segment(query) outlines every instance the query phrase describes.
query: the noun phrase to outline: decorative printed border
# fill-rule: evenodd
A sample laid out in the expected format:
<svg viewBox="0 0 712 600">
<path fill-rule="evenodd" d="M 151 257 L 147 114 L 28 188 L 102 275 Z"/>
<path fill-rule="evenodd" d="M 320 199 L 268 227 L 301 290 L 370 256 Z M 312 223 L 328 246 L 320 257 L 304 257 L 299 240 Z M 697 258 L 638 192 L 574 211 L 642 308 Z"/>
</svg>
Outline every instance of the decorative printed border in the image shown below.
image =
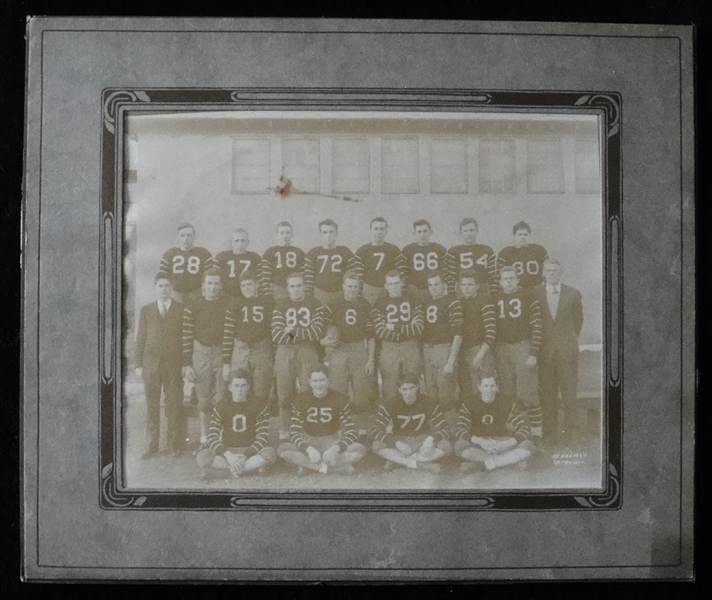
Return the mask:
<svg viewBox="0 0 712 600">
<path fill-rule="evenodd" d="M 335 511 L 405 511 L 544 510 L 617 510 L 622 504 L 622 436 L 623 419 L 622 396 L 623 321 L 622 252 L 622 217 L 621 96 L 614 92 L 601 92 L 357 89 L 309 88 L 179 89 L 107 90 L 102 93 L 100 267 L 99 337 L 100 443 L 98 475 L 100 506 L 105 509 L 180 510 Z M 152 492 L 147 490 L 129 492 L 121 490 L 121 395 L 122 389 L 121 280 L 123 226 L 122 201 L 123 111 L 202 111 L 234 109 L 262 111 L 337 110 L 424 111 L 533 110 L 599 113 L 603 121 L 604 211 L 604 374 L 602 408 L 605 417 L 603 446 L 605 486 L 602 492 L 583 496 L 568 492 L 477 491 L 449 490 L 388 491 L 368 490 L 267 492 L 259 491 Z"/>
</svg>

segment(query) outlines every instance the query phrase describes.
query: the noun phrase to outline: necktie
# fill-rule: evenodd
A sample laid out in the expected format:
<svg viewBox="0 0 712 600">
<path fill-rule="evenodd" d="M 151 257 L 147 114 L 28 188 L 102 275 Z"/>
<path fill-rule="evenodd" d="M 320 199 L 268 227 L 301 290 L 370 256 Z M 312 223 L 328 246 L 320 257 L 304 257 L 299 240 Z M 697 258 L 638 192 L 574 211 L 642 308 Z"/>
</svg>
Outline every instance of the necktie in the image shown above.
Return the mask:
<svg viewBox="0 0 712 600">
<path fill-rule="evenodd" d="M 165 304 L 163 303 L 159 303 L 159 310 L 162 317 L 165 317 L 166 311 Z"/>
</svg>

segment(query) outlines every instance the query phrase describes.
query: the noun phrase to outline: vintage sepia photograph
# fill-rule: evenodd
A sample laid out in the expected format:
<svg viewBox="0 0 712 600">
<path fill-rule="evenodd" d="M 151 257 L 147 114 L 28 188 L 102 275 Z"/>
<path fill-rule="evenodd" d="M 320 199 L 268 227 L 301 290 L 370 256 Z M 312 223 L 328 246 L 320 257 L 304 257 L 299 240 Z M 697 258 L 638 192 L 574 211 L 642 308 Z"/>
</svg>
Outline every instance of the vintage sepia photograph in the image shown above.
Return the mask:
<svg viewBox="0 0 712 600">
<path fill-rule="evenodd" d="M 116 414 L 123 490 L 215 492 L 351 490 L 356 491 L 457 490 L 471 492 L 600 491 L 604 486 L 607 425 L 604 377 L 604 125 L 600 110 L 486 108 L 465 111 L 185 110 L 126 110 L 123 115 L 121 302 L 121 362 L 123 382 Z"/>
</svg>

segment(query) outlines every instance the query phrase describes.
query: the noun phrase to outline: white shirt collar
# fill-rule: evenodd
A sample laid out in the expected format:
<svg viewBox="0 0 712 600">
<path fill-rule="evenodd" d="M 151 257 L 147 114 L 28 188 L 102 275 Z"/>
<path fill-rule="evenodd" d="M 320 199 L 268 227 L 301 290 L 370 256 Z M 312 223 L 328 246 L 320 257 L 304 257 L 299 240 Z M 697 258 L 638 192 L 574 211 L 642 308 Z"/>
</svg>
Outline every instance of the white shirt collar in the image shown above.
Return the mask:
<svg viewBox="0 0 712 600">
<path fill-rule="evenodd" d="M 561 289 L 561 283 L 559 282 L 558 284 L 554 285 L 546 284 L 547 293 L 551 293 L 555 292 L 560 293 Z"/>
</svg>

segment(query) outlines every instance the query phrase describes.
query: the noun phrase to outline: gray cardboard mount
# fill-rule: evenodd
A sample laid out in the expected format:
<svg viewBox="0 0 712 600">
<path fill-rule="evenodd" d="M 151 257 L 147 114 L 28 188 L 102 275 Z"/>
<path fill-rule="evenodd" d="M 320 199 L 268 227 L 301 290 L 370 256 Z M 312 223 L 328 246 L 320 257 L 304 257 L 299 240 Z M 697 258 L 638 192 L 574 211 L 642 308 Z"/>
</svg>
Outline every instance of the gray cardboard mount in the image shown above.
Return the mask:
<svg viewBox="0 0 712 600">
<path fill-rule="evenodd" d="M 128 579 L 135 580 L 435 580 L 633 578 L 689 579 L 693 576 L 694 290 L 693 30 L 689 27 L 465 22 L 34 18 L 28 22 L 27 120 L 24 228 L 23 459 L 23 577 L 28 580 Z M 128 88 L 426 88 L 498 90 L 609 90 L 621 94 L 624 332 L 623 465 L 622 506 L 614 511 L 372 512 L 111 511 L 100 508 L 98 454 L 99 332 L 100 144 L 102 90 Z"/>
</svg>

